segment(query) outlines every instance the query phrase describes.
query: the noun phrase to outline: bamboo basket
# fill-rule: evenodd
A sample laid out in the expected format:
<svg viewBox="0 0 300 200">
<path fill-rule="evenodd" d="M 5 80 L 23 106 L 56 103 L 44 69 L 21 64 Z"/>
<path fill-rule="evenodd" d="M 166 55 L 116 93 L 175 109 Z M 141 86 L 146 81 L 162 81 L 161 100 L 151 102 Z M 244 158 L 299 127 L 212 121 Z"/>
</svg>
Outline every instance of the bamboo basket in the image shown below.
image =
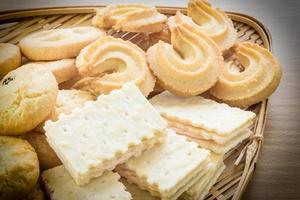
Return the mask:
<svg viewBox="0 0 300 200">
<path fill-rule="evenodd" d="M 226 154 L 224 160 L 226 168 L 206 197 L 207 200 L 218 199 L 216 200 L 240 199 L 244 190 L 251 179 L 253 174 L 262 145 L 265 124 L 268 107 L 268 99 L 249 108 L 257 114 L 253 131 L 253 135 L 247 140 Z M 40 9 L 0 12 L 0 42 L 18 43 L 20 39 L 29 34 L 36 31 L 43 30 L 78 26 L 91 25 L 91 20 L 94 14 L 94 9 L 102 6 L 90 6 L 86 7 L 67 7 Z M 228 16 L 232 19 L 235 27 L 238 33 L 239 41 L 251 41 L 271 50 L 271 37 L 269 31 L 259 21 L 252 17 L 242 14 L 231 12 L 227 12 Z M 149 34 L 139 33 L 117 32 L 109 29 L 108 34 L 128 40 L 144 48 L 149 38 Z M 174 7 L 157 7 L 160 12 L 167 15 L 174 15 L 178 9 L 186 15 L 186 8 Z M 225 59 L 231 59 L 228 55 Z"/>
</svg>

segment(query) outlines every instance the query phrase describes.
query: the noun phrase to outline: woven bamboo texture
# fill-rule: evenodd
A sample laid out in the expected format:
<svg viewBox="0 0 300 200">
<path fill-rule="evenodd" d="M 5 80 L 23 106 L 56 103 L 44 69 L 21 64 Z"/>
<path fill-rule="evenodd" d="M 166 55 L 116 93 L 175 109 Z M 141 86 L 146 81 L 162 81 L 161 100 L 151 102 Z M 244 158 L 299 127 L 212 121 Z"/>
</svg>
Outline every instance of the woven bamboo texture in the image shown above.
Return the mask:
<svg viewBox="0 0 300 200">
<path fill-rule="evenodd" d="M 227 167 L 216 183 L 212 188 L 206 198 L 208 200 L 218 199 L 216 200 L 240 199 L 253 174 L 262 145 L 263 136 L 268 105 L 268 99 L 247 109 L 254 111 L 257 115 L 253 131 L 253 135 L 247 140 L 225 155 L 225 163 Z M 94 7 L 70 7 L 68 8 L 58 8 L 30 10 L 0 13 L 0 42 L 18 43 L 23 37 L 35 31 L 69 27 L 91 25 L 91 20 L 94 15 Z M 258 21 L 252 17 L 237 13 L 227 12 L 229 16 L 233 21 L 239 37 L 239 41 L 251 41 L 271 50 L 271 38 L 267 29 Z M 149 38 L 151 35 L 143 33 L 139 33 L 117 32 L 109 29 L 108 33 L 113 36 L 129 40 L 145 49 L 149 43 Z M 185 8 L 165 7 L 158 7 L 159 11 L 167 15 L 174 15 L 177 10 L 187 13 Z M 235 59 L 229 54 L 224 55 L 226 59 Z"/>
</svg>

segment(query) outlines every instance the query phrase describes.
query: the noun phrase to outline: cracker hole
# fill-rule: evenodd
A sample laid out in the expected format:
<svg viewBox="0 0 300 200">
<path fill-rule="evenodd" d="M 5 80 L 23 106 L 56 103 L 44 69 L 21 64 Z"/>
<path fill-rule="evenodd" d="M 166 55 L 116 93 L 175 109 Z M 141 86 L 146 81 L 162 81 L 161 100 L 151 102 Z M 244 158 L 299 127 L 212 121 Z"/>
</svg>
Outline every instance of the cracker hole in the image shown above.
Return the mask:
<svg viewBox="0 0 300 200">
<path fill-rule="evenodd" d="M 170 175 L 169 174 L 169 171 L 167 171 L 163 174 L 166 176 Z"/>
</svg>

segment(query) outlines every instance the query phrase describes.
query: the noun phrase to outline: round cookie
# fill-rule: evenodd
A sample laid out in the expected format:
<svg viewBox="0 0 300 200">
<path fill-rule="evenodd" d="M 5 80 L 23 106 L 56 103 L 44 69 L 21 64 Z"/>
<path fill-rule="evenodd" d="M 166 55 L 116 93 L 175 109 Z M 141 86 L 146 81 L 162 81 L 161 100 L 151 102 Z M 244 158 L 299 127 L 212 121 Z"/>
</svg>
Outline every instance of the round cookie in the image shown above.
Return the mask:
<svg viewBox="0 0 300 200">
<path fill-rule="evenodd" d="M 15 69 L 21 65 L 21 54 L 18 46 L 12 44 L 6 43 L 0 43 L 0 79 L 1 79 L 10 71 Z"/>
<path fill-rule="evenodd" d="M 32 191 L 30 191 L 30 193 L 24 198 L 21 200 L 45 200 L 45 198 L 44 194 L 39 185 L 40 184 L 36 184 L 36 185 Z"/>
<path fill-rule="evenodd" d="M 37 182 L 39 175 L 39 164 L 37 156 L 32 146 L 26 141 L 21 139 L 8 136 L 0 136 L 0 200 L 13 200 L 22 198 L 26 195 L 33 189 Z"/>
<path fill-rule="evenodd" d="M 42 133 L 40 133 L 32 131 L 22 136 L 22 138 L 28 141 L 34 148 L 37 154 L 39 161 L 41 169 L 43 170 L 47 169 L 52 168 L 61 164 L 61 162 L 59 158 L 58 158 L 56 154 L 53 150 L 49 145 L 46 139 L 46 136 Z"/>
<path fill-rule="evenodd" d="M 50 113 L 55 104 L 58 88 L 56 80 L 52 73 L 44 70 L 40 70 L 38 64 L 27 64 L 7 74 L 0 83 L 0 135 L 19 135 L 27 132 L 31 130 L 44 120 Z"/>
<path fill-rule="evenodd" d="M 100 37 L 104 36 L 106 32 L 95 27 L 89 26 L 83 26 L 81 27 L 63 28 L 48 30 L 39 31 L 29 35 L 23 38 L 18 44 L 22 52 L 25 56 L 31 60 L 38 61 L 44 61 L 57 60 L 67 58 L 74 58 L 79 54 L 80 50 Z"/>
</svg>

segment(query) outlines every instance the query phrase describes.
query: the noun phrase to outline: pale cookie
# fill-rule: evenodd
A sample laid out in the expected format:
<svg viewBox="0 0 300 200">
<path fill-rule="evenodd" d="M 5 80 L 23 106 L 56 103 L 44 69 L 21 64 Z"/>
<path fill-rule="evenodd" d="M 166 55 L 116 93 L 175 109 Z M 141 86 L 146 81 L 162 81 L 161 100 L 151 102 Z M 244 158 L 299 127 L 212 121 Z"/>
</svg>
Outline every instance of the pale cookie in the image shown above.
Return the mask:
<svg viewBox="0 0 300 200">
<path fill-rule="evenodd" d="M 136 45 L 128 41 L 126 41 L 109 36 L 107 36 L 96 41 L 84 48 L 76 59 L 76 65 L 80 73 L 85 75 L 86 77 L 76 83 L 73 87 L 77 89 L 86 90 L 94 94 L 94 95 L 107 94 L 112 90 L 121 88 L 126 82 L 134 81 L 144 95 L 147 96 L 153 89 L 155 84 L 155 80 L 148 67 L 145 52 Z"/>
<path fill-rule="evenodd" d="M 225 66 L 222 69 L 220 78 L 216 85 L 210 90 L 210 93 L 217 98 L 233 106 L 246 107 L 264 100 L 270 96 L 277 88 L 281 80 L 282 72 L 280 64 L 271 52 L 264 48 L 256 44 L 248 42 L 243 42 L 238 44 L 237 48 L 235 50 L 237 58 L 243 68 L 243 70 L 232 61 L 227 62 Z"/>
<path fill-rule="evenodd" d="M 158 32 L 162 30 L 163 26 L 167 19 L 167 17 L 157 11 L 155 7 L 149 7 L 144 5 L 134 4 L 129 4 L 125 5 L 110 5 L 106 7 L 101 9 L 97 9 L 96 15 L 92 21 L 93 25 L 97 26 L 101 28 L 112 28 L 116 30 L 126 31 L 131 32 Z"/>
<path fill-rule="evenodd" d="M 205 0 L 189 0 L 187 13 L 189 17 L 191 17 L 195 23 L 199 26 L 198 29 L 207 35 L 215 41 L 219 47 L 223 50 L 229 49 L 231 47 L 237 42 L 237 33 L 234 28 L 232 20 L 225 13 L 219 9 L 212 8 L 209 3 Z"/>
<path fill-rule="evenodd" d="M 54 106 L 58 89 L 57 83 L 55 78 L 51 72 L 47 72 L 39 69 L 39 65 L 33 64 L 23 66 L 7 74 L 2 80 L 0 84 L 0 134 L 5 135 L 19 135 L 28 132 L 44 120 L 50 113 Z"/>
<path fill-rule="evenodd" d="M 37 182 L 39 175 L 39 164 L 37 156 L 34 150 L 30 144 L 26 141 L 21 139 L 8 136 L 0 136 L 0 200 L 12 200 L 19 199 L 23 197 L 33 189 Z"/>
<path fill-rule="evenodd" d="M 12 44 L 6 43 L 0 43 L 0 80 L 3 77 L 12 70 L 13 70 L 20 66 L 21 64 L 21 54 L 19 49 L 18 46 Z"/>
<path fill-rule="evenodd" d="M 57 120 L 59 115 L 63 113 L 67 114 L 71 113 L 74 109 L 78 108 L 83 107 L 83 106 L 85 102 L 95 100 L 95 97 L 89 93 L 85 91 L 76 90 L 72 89 L 74 90 L 59 90 L 57 95 L 56 102 L 55 106 L 48 117 L 45 119 L 55 121 Z M 37 131 L 42 133 L 44 132 L 43 125 L 44 127 L 44 122 L 40 123 L 35 129 Z"/>
<path fill-rule="evenodd" d="M 147 59 L 149 63 L 149 67 L 157 78 L 161 86 L 175 94 L 181 96 L 192 96 L 200 94 L 211 88 L 217 81 L 224 63 L 220 49 L 213 40 L 200 31 L 198 29 L 196 24 L 188 17 L 179 12 L 174 16 L 169 18 L 168 23 L 171 33 L 171 44 L 161 41 L 151 47 L 147 51 Z"/>
<path fill-rule="evenodd" d="M 82 48 L 99 38 L 105 35 L 105 32 L 95 27 L 84 26 L 82 27 L 78 27 L 59 29 L 45 30 L 28 35 L 19 42 L 19 46 L 23 54 L 28 58 L 35 61 L 52 60 L 57 60 L 67 58 L 73 58 L 77 56 Z"/>
<path fill-rule="evenodd" d="M 35 62 L 35 64 L 37 64 L 41 65 L 41 68 L 43 68 L 52 72 L 55 77 L 58 84 L 62 83 L 69 80 L 74 77 L 78 74 L 78 71 L 75 64 L 75 59 L 62 59 L 62 60 L 47 62 Z"/>
<path fill-rule="evenodd" d="M 32 131 L 22 136 L 22 138 L 28 141 L 34 148 L 37 154 L 39 160 L 40 166 L 40 167 L 42 170 L 51 168 L 57 166 L 61 164 L 61 162 L 52 148 L 51 148 L 46 140 L 46 136 L 42 133 Z"/>
</svg>

